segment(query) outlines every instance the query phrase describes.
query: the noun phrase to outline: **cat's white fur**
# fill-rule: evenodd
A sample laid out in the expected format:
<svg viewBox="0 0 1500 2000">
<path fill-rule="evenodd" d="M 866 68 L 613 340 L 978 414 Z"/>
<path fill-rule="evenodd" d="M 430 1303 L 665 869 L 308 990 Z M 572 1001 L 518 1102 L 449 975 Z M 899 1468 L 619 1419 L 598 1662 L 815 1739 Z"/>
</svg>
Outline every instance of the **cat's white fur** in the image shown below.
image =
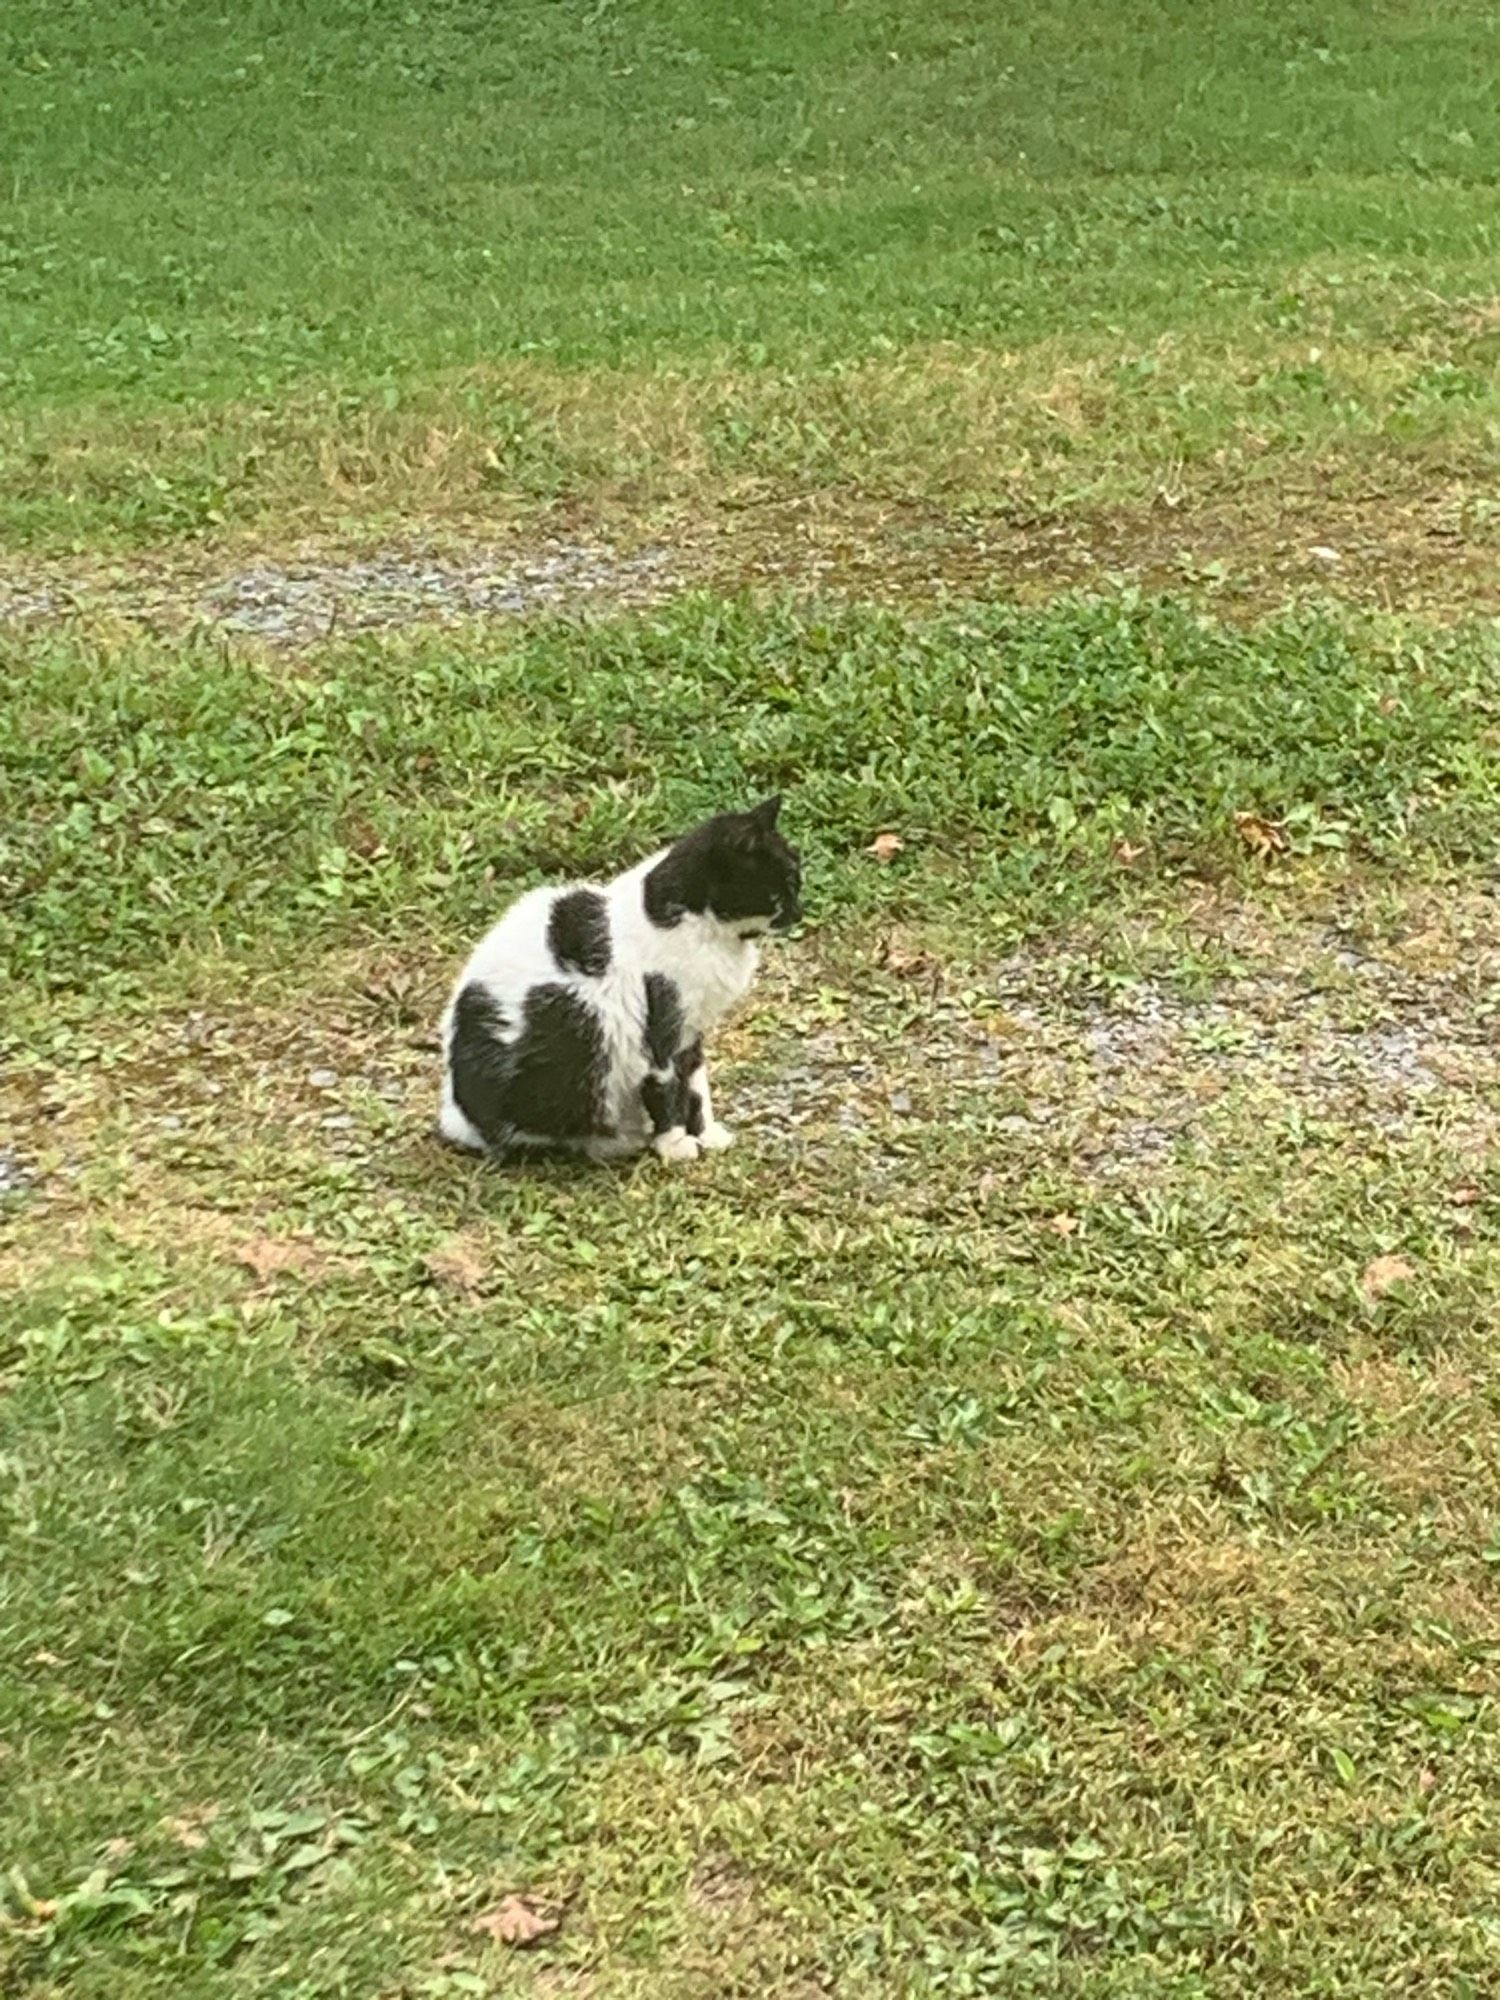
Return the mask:
<svg viewBox="0 0 1500 2000">
<path fill-rule="evenodd" d="M 644 981 L 647 973 L 662 973 L 675 983 L 683 1012 L 684 1045 L 711 1031 L 742 998 L 753 980 L 760 958 L 747 921 L 729 925 L 710 914 L 684 913 L 670 929 L 651 923 L 642 900 L 645 878 L 667 850 L 660 850 L 608 884 L 570 883 L 533 891 L 520 898 L 478 944 L 455 983 L 441 1026 L 445 1073 L 439 1124 L 444 1137 L 461 1146 L 483 1152 L 485 1142 L 453 1098 L 449 1055 L 454 1007 L 461 992 L 476 981 L 488 987 L 510 1020 L 521 1021 L 526 993 L 538 983 L 562 983 L 573 989 L 600 1018 L 608 1054 L 609 1088 L 608 1116 L 617 1136 L 580 1142 L 581 1150 L 597 1160 L 615 1159 L 653 1146 L 664 1162 L 685 1163 L 732 1144 L 733 1133 L 713 1118 L 706 1067 L 693 1080 L 703 1105 L 704 1131 L 695 1138 L 680 1126 L 653 1137 L 640 1089 L 651 1068 L 645 1045 Z M 609 966 L 601 979 L 559 969 L 548 943 L 549 912 L 559 897 L 579 887 L 593 889 L 608 905 L 611 952 Z M 767 929 L 765 920 L 754 920 L 755 930 Z"/>
</svg>

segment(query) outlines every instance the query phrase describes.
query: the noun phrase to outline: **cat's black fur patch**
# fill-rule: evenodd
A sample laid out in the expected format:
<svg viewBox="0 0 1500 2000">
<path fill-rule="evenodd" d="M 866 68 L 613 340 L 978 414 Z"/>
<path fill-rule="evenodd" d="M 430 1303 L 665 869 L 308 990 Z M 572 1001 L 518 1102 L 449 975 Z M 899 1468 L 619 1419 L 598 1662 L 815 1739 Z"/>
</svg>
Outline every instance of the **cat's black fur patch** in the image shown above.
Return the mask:
<svg viewBox="0 0 1500 2000">
<path fill-rule="evenodd" d="M 653 1133 L 659 1134 L 685 1125 L 685 1090 L 675 1069 L 668 1077 L 648 1075 L 641 1084 L 641 1101 L 651 1122 Z"/>
<path fill-rule="evenodd" d="M 663 929 L 674 927 L 691 907 L 687 899 L 697 886 L 690 877 L 688 860 L 679 854 L 679 842 L 646 875 L 643 887 L 643 904 L 649 920 L 656 926 Z"/>
<path fill-rule="evenodd" d="M 653 1068 L 664 1071 L 673 1065 L 682 1033 L 683 1015 L 679 990 L 675 982 L 663 974 L 652 972 L 645 976 L 646 1016 L 644 1026 L 645 1046 Z"/>
<path fill-rule="evenodd" d="M 511 1050 L 498 1038 L 509 1026 L 503 1009 L 485 986 L 473 982 L 460 993 L 455 1004 L 451 1040 L 450 1065 L 454 1098 L 466 1118 L 489 1143 L 498 1144 L 505 1127 L 503 1106 L 511 1074 Z"/>
<path fill-rule="evenodd" d="M 550 911 L 547 933 L 548 946 L 560 969 L 595 978 L 601 978 L 608 969 L 612 955 L 607 906 L 603 896 L 593 889 L 577 888 L 558 896 Z"/>
<path fill-rule="evenodd" d="M 588 1005 L 561 983 L 540 984 L 527 993 L 521 1035 L 508 1044 L 497 1037 L 508 1025 L 502 1009 L 482 984 L 466 986 L 455 1005 L 451 1047 L 453 1094 L 460 1109 L 491 1147 L 505 1149 L 520 1131 L 547 1140 L 573 1139 L 604 1133 L 603 1100 L 604 1046 L 598 1018 Z"/>
<path fill-rule="evenodd" d="M 800 859 L 775 827 L 780 800 L 774 797 L 747 813 L 725 813 L 707 821 L 677 841 L 646 875 L 642 897 L 648 918 L 660 928 L 673 928 L 686 913 L 710 913 L 726 923 L 760 921 L 782 930 L 800 920 Z"/>
<path fill-rule="evenodd" d="M 686 1131 L 691 1137 L 700 1137 L 705 1128 L 705 1123 L 702 1098 L 692 1087 L 691 1080 L 704 1063 L 704 1045 L 701 1035 L 678 1054 L 675 1065 L 681 1088 L 681 1118 Z"/>
<path fill-rule="evenodd" d="M 548 1137 L 581 1137 L 606 1131 L 602 1090 L 605 1053 L 601 1025 L 595 1010 L 566 987 L 548 983 L 533 988 L 527 997 L 523 1035 L 515 1046 L 514 1088 L 518 1107 L 524 1108 L 524 1128 Z"/>
</svg>

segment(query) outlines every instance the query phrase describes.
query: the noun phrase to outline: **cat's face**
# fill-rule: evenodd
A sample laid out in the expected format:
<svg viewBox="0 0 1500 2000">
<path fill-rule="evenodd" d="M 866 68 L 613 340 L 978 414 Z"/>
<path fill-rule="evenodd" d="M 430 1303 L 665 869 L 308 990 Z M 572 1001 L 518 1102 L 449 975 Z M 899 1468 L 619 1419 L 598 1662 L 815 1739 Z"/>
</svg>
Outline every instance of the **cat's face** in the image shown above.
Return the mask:
<svg viewBox="0 0 1500 2000">
<path fill-rule="evenodd" d="M 795 925 L 802 917 L 800 856 L 777 829 L 780 797 L 770 798 L 749 812 L 724 814 L 701 830 L 707 836 L 703 880 L 706 907 L 723 922 L 738 927 L 745 937 L 767 930 L 784 931 Z"/>
</svg>

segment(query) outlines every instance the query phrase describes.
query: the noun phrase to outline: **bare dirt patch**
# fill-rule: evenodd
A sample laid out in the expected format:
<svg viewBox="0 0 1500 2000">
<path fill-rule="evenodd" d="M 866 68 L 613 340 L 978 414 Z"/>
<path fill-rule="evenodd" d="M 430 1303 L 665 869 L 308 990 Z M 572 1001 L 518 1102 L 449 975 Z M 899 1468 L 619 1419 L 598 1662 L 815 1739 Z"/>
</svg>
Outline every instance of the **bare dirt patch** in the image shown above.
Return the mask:
<svg viewBox="0 0 1500 2000">
<path fill-rule="evenodd" d="M 646 521 L 617 514 L 495 533 L 493 523 L 460 520 L 384 543 L 168 547 L 117 560 L 14 556 L 0 561 L 0 630 L 103 619 L 162 633 L 198 628 L 278 649 L 304 648 L 338 635 L 648 606 L 686 588 L 769 591 L 898 603 L 999 595 L 1039 602 L 1066 590 L 1131 586 L 1189 594 L 1230 615 L 1254 615 L 1303 596 L 1447 618 L 1500 605 L 1500 523 L 1462 479 L 1388 490 L 1374 478 L 1367 484 L 1262 484 L 1223 493 L 1162 485 L 1149 505 L 1040 511 L 1024 504 L 963 511 L 839 492 L 740 498 Z"/>
<path fill-rule="evenodd" d="M 865 1147 L 878 1180 L 909 1174 L 916 1142 L 957 1119 L 980 1124 L 1008 1157 L 1104 1183 L 1133 1181 L 1176 1158 L 1206 1157 L 1239 1126 L 1281 1117 L 1327 1121 L 1346 1139 L 1399 1140 L 1423 1134 L 1451 1155 L 1456 1185 L 1471 1184 L 1491 1157 L 1500 1081 L 1495 994 L 1500 973 L 1500 905 L 1485 897 L 1448 920 L 1463 931 L 1462 950 L 1447 950 L 1427 915 L 1414 919 L 1412 937 L 1375 940 L 1338 918 L 1266 934 L 1232 908 L 1206 918 L 1241 961 L 1199 994 L 1164 974 L 1105 989 L 1064 951 L 1025 949 L 990 969 L 982 987 L 950 992 L 942 967 L 925 954 L 880 949 L 868 981 L 870 1005 L 857 998 L 843 1022 L 808 1025 L 781 1061 L 738 1081 L 736 1095 L 759 1140 L 816 1156 L 838 1144 Z M 894 1002 L 910 1013 L 911 1030 L 896 1041 L 867 1031 Z"/>
<path fill-rule="evenodd" d="M 1366 485 L 1267 483 L 1224 492 L 1163 484 L 1148 505 L 1040 510 L 1025 505 L 961 512 L 829 495 L 767 500 L 762 507 L 717 523 L 709 566 L 715 580 L 892 600 L 1001 594 L 1039 602 L 1066 590 L 1131 585 L 1198 596 L 1229 614 L 1260 614 L 1301 596 L 1337 598 L 1369 608 L 1447 616 L 1500 604 L 1500 529 L 1464 481 L 1435 481 L 1424 490 L 1388 489 L 1374 478 Z"/>
<path fill-rule="evenodd" d="M 950 1198 L 946 1158 L 982 1208 L 990 1202 L 975 1156 L 995 1162 L 997 1216 L 1027 1177 L 1062 1175 L 1076 1188 L 1140 1187 L 1243 1157 L 1271 1127 L 1327 1132 L 1340 1149 L 1418 1148 L 1460 1198 L 1454 1227 L 1476 1228 L 1485 1216 L 1500 1100 L 1500 900 L 1479 891 L 1436 908 L 1414 907 L 1405 929 L 1376 938 L 1341 916 L 1269 927 L 1233 905 L 1203 917 L 1235 955 L 1234 969 L 1189 989 L 1169 972 L 1104 986 L 1064 947 L 1026 949 L 977 972 L 923 954 L 920 982 L 893 968 L 889 946 L 828 946 L 816 977 L 806 952 L 772 958 L 752 1011 L 725 1036 L 716 1067 L 718 1096 L 754 1161 L 785 1175 L 788 1198 L 853 1173 L 856 1186 L 836 1199 L 913 1205 Z M 194 1208 L 224 1204 L 226 1175 L 237 1184 L 235 1240 L 258 1233 L 247 1189 L 299 1169 L 337 1165 L 368 1187 L 417 1184 L 447 1159 L 432 1135 L 439 1059 L 427 1021 L 441 998 L 428 969 L 413 969 L 398 1019 L 374 999 L 370 965 L 339 961 L 339 980 L 293 1005 L 235 1003 L 121 1025 L 82 1059 L 75 1039 L 67 1067 L 21 1056 L 0 1085 L 0 1112 L 10 1129 L 11 1223 L 49 1229 L 81 1206 L 114 1211 L 133 1235 L 144 1188 L 188 1225 Z"/>
</svg>

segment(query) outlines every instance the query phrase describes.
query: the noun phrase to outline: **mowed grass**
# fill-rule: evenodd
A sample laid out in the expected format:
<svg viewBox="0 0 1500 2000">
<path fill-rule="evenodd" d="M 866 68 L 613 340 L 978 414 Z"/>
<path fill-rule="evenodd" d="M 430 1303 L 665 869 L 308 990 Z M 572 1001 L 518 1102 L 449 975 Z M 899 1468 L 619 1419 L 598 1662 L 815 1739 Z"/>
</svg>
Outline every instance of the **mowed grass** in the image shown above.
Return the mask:
<svg viewBox="0 0 1500 2000">
<path fill-rule="evenodd" d="M 1497 1425 L 1500 660 L 1494 626 L 1290 608 L 1251 626 L 1114 587 L 1093 598 L 911 610 L 706 594 L 633 615 L 328 640 L 282 657 L 59 616 L 0 640 L 0 1982 L 6 2000 L 724 2000 L 1006 1995 L 1068 2000 L 1478 2000 L 1495 1988 Z M 812 518 L 838 578 L 871 576 L 870 551 L 956 577 L 987 516 L 1063 518 L 1079 550 L 1123 549 L 1149 518 L 1158 566 L 1190 576 L 1169 524 L 1202 511 L 1218 567 L 1371 574 L 1448 612 L 1430 540 L 1465 564 L 1495 530 L 1498 15 L 1482 5 L 1049 7 L 612 5 L 13 3 L 0 19 L 0 528 L 24 597 L 119 560 L 127 581 L 192 570 L 181 544 L 655 538 L 680 552 L 726 521 L 723 578 L 778 555 L 734 522 Z M 518 888 L 619 866 L 699 814 L 775 788 L 807 853 L 810 913 L 717 1051 L 719 1098 L 742 1144 L 696 1172 L 499 1172 L 436 1145 L 434 1020 L 458 956 Z M 543 1927 L 529 1948 L 495 1935 L 518 1897 Z"/>
<path fill-rule="evenodd" d="M 1132 15 L 1086 0 L 996 9 L 944 0 L 913 14 L 879 0 L 757 10 L 753 22 L 691 0 L 585 7 L 365 0 L 344 6 L 15 3 L 6 10 L 0 89 L 9 181 L 0 238 L 0 521 L 9 537 L 54 546 L 313 528 L 336 533 L 564 505 L 628 521 L 773 493 L 870 493 L 1017 510 L 1212 490 L 1407 491 L 1414 482 L 1483 486 L 1496 435 L 1497 19 L 1477 4 L 1332 5 L 1305 19 L 1279 6 L 1158 5 Z"/>
<path fill-rule="evenodd" d="M 1497 777 L 1494 633 L 1299 616 L 1248 632 L 1131 599 L 927 617 L 698 602 L 614 622 L 324 648 L 292 666 L 78 637 L 33 645 L 7 705 L 0 768 L 8 973 L 0 1370 L 0 1968 L 23 2000 L 206 1996 L 1185 1995 L 1483 1995 L 1496 1954 L 1494 1683 L 1497 913 L 1486 881 Z M 500 1173 L 435 1145 L 432 1021 L 455 956 L 506 895 L 552 868 L 607 868 L 704 806 L 778 784 L 812 861 L 809 933 L 777 953 L 719 1068 L 740 1148 L 699 1172 Z M 474 1926 L 523 1891 L 558 1928 L 521 1952 Z M 863 851 L 882 827 L 907 841 L 889 866 Z"/>
<path fill-rule="evenodd" d="M 1034 610 L 979 606 L 915 619 L 887 611 L 693 599 L 636 619 L 355 641 L 291 666 L 232 654 L 210 638 L 173 648 L 58 636 L 19 651 L 0 765 L 8 796 L 0 833 L 0 935 L 19 979 L 76 996 L 99 980 L 161 973 L 162 954 L 209 947 L 265 962 L 396 931 L 412 916 L 447 937 L 482 923 L 499 898 L 559 873 L 612 870 L 726 802 L 785 789 L 828 905 L 850 917 L 878 902 L 886 881 L 862 853 L 877 830 L 898 830 L 910 848 L 895 876 L 907 892 L 1004 910 L 1013 932 L 1085 908 L 1125 872 L 1231 872 L 1273 849 L 1397 862 L 1416 854 L 1480 865 L 1493 853 L 1500 651 L 1485 621 L 1440 634 L 1408 624 L 1307 611 L 1247 630 L 1128 592 Z"/>
</svg>

